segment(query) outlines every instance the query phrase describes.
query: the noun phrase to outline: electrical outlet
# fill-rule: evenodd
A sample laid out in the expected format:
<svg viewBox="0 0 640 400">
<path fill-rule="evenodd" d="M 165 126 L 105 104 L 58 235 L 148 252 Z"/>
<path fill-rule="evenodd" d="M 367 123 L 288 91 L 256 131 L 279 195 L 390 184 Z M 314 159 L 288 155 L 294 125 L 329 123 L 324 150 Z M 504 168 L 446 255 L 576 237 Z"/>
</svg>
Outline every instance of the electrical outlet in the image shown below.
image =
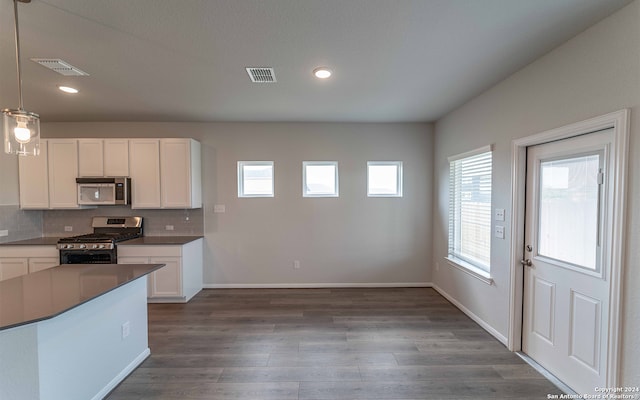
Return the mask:
<svg viewBox="0 0 640 400">
<path fill-rule="evenodd" d="M 300 269 L 300 261 L 298 260 L 294 260 L 293 265 L 294 269 Z"/>
<path fill-rule="evenodd" d="M 505 209 L 500 208 L 496 208 L 495 210 L 494 219 L 497 221 L 505 221 Z"/>
<path fill-rule="evenodd" d="M 165 228 L 165 230 L 169 231 L 173 231 L 174 229 L 174 225 L 166 225 Z"/>
<path fill-rule="evenodd" d="M 226 208 L 225 204 L 215 204 L 214 207 L 213 212 L 216 213 L 224 213 L 226 212 Z"/>
<path fill-rule="evenodd" d="M 64 226 L 64 231 L 67 232 L 72 232 L 73 230 L 73 226 Z"/>
<path fill-rule="evenodd" d="M 124 339 L 129 336 L 130 332 L 130 322 L 128 321 L 124 323 L 123 323 L 121 328 L 122 338 L 123 339 Z"/>
<path fill-rule="evenodd" d="M 504 228 L 504 226 L 498 226 L 497 224 L 494 228 L 494 235 L 495 237 L 500 239 L 504 239 L 505 235 Z"/>
<path fill-rule="evenodd" d="M 9 231 L 7 230 L 0 230 L 0 237 L 7 236 L 9 235 Z"/>
</svg>

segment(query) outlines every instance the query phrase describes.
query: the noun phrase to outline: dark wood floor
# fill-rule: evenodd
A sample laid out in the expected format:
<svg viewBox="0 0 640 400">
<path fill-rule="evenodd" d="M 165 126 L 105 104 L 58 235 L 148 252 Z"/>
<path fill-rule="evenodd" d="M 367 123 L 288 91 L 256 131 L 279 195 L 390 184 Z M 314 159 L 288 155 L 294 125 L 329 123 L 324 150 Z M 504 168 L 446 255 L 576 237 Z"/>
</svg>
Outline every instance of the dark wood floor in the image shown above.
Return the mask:
<svg viewBox="0 0 640 400">
<path fill-rule="evenodd" d="M 108 400 L 137 400 L 146 399 L 183 400 L 272 399 L 276 400 L 369 399 L 417 400 L 434 399 L 546 399 L 548 394 L 560 391 L 432 289 L 395 288 L 391 289 L 250 289 L 204 290 L 186 305 L 149 305 L 149 342 L 152 355 L 118 387 L 109 395 Z"/>
</svg>

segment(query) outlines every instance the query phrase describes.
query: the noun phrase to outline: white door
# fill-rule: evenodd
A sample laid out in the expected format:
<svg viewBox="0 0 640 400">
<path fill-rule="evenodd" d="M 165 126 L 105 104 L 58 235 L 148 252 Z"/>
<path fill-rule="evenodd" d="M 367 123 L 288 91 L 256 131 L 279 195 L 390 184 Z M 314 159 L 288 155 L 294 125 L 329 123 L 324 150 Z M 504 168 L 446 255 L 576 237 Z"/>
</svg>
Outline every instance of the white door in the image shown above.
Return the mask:
<svg viewBox="0 0 640 400">
<path fill-rule="evenodd" d="M 610 281 L 609 240 L 611 233 L 611 218 L 612 190 L 606 177 L 613 165 L 610 155 L 610 144 L 612 140 L 612 129 L 568 139 L 529 147 L 527 151 L 527 164 L 525 257 L 523 327 L 523 351 L 578 393 L 595 393 L 595 387 L 606 387 Z"/>
</svg>

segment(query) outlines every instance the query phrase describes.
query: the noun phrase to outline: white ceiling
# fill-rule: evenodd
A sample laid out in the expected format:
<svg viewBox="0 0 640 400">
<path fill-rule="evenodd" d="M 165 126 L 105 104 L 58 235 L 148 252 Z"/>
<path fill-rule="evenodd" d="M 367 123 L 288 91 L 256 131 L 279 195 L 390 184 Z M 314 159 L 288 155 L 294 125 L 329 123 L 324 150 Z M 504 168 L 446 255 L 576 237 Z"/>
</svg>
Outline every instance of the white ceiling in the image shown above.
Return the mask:
<svg viewBox="0 0 640 400">
<path fill-rule="evenodd" d="M 433 121 L 630 2 L 626 0 L 34 0 L 29 4 L 19 4 L 25 110 L 39 113 L 43 121 L 298 121 L 399 122 Z M 13 30 L 12 0 L 0 0 L 0 108 L 17 108 Z M 91 74 L 87 77 L 64 77 L 28 60 L 34 58 L 60 58 Z M 277 84 L 252 84 L 244 67 L 274 67 Z M 334 76 L 326 82 L 312 78 L 311 69 L 323 65 L 333 68 Z M 76 96 L 65 95 L 55 88 L 62 83 L 79 88 L 81 92 Z"/>
</svg>

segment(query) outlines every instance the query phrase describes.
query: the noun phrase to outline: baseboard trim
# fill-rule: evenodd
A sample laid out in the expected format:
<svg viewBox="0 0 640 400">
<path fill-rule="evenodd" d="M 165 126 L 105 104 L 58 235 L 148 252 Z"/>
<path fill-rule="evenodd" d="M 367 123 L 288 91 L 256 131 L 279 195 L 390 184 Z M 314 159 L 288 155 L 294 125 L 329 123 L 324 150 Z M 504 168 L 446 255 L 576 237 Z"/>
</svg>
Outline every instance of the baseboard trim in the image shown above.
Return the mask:
<svg viewBox="0 0 640 400">
<path fill-rule="evenodd" d="M 293 288 L 291 289 L 300 288 L 383 288 L 406 287 L 432 287 L 432 282 L 395 282 L 391 283 L 292 283 L 278 284 L 274 283 L 262 284 L 204 284 L 203 289 L 229 289 L 238 288 L 242 289 L 257 288 Z"/>
<path fill-rule="evenodd" d="M 432 287 L 440 294 L 464 313 L 475 322 L 481 326 L 485 330 L 506 346 L 508 342 L 507 337 L 501 334 L 485 321 L 475 314 L 437 285 L 433 284 Z"/>
<path fill-rule="evenodd" d="M 140 354 L 119 373 L 102 389 L 91 399 L 93 400 L 102 400 L 119 384 L 137 368 L 146 358 L 150 356 L 150 350 L 148 347 Z"/>
</svg>

